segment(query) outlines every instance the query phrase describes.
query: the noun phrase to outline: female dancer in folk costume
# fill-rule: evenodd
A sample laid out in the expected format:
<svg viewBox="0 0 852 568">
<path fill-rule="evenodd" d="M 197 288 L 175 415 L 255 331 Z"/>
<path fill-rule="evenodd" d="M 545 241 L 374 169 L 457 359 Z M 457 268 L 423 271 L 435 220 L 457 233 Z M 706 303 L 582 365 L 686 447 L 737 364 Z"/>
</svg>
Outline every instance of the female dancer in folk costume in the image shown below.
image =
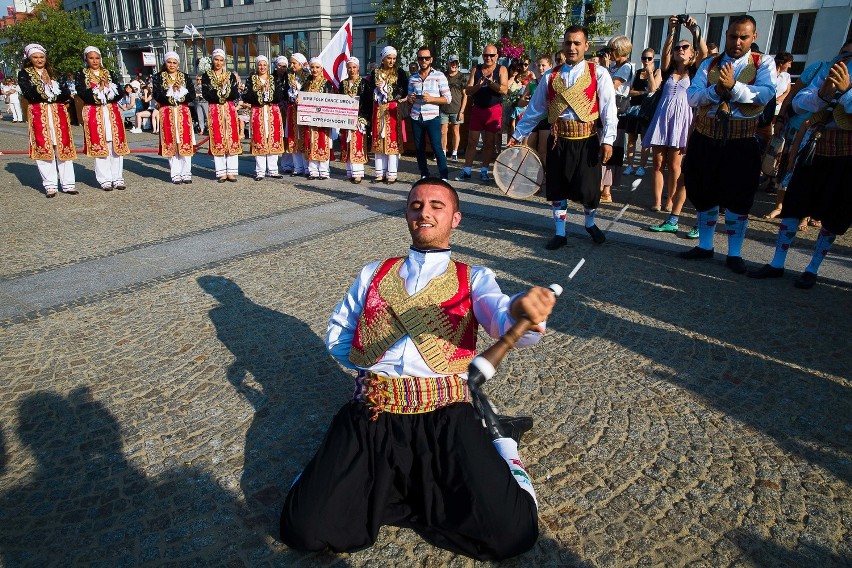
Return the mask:
<svg viewBox="0 0 852 568">
<path fill-rule="evenodd" d="M 194 100 L 196 95 L 193 83 L 186 75 L 178 70 L 179 56 L 175 51 L 165 53 L 163 69 L 153 77 L 153 97 L 160 106 L 161 119 L 159 152 L 161 156 L 168 157 L 171 170 L 171 178 L 174 184 L 192 183 L 191 160 L 195 150 L 195 140 L 191 112 L 188 104 Z"/>
<path fill-rule="evenodd" d="M 364 173 L 364 164 L 368 162 L 367 151 L 367 118 L 359 116 L 357 129 L 351 130 L 341 130 L 341 160 L 347 164 L 347 178 L 356 184 L 361 183 Z M 348 78 L 341 80 L 340 93 L 344 94 L 359 100 L 365 96 L 366 81 L 362 80 L 359 74 L 360 61 L 352 56 L 347 63 Z"/>
<path fill-rule="evenodd" d="M 396 67 L 397 52 L 392 46 L 386 46 L 381 53 L 381 65 L 366 78 L 367 83 L 366 92 L 372 92 L 373 96 L 366 96 L 361 99 L 361 116 L 369 116 L 372 140 L 372 149 L 375 154 L 375 162 L 376 182 L 383 181 L 393 184 L 397 179 L 398 163 L 402 140 L 403 120 L 400 104 L 407 96 L 408 76 L 404 70 Z"/>
<path fill-rule="evenodd" d="M 85 66 L 75 76 L 76 93 L 84 103 L 82 110 L 82 122 L 84 133 L 84 146 L 86 154 L 94 159 L 94 167 L 97 180 L 104 191 L 127 189 L 123 174 L 123 156 L 130 153 L 122 114 L 117 101 L 122 97 L 118 87 L 113 81 L 114 74 L 102 67 L 101 51 L 96 47 L 90 46 L 84 50 Z"/>
<path fill-rule="evenodd" d="M 329 178 L 329 162 L 332 157 L 332 148 L 331 129 L 308 126 L 302 126 L 302 137 L 304 148 L 304 158 L 307 163 L 308 171 L 307 179 L 312 180 L 316 179 L 325 180 Z M 319 58 L 315 57 L 310 60 L 310 80 L 303 84 L 302 91 L 309 92 L 334 93 L 335 89 L 333 84 L 324 77 L 322 62 Z"/>
<path fill-rule="evenodd" d="M 28 44 L 24 50 L 25 59 L 18 75 L 18 82 L 22 96 L 30 103 L 27 110 L 30 144 L 30 157 L 36 160 L 47 198 L 55 197 L 60 181 L 63 192 L 76 195 L 73 161 L 77 156 L 72 133 L 70 129 L 70 120 L 66 104 L 71 98 L 70 90 L 65 83 L 60 87 L 57 73 L 47 60 L 45 48 L 38 44 Z"/>
<path fill-rule="evenodd" d="M 238 173 L 238 157 L 242 152 L 240 136 L 240 125 L 237 117 L 235 102 L 239 96 L 239 78 L 225 69 L 225 52 L 221 48 L 212 51 L 212 68 L 201 77 L 202 97 L 209 103 L 209 154 L 214 157 L 215 174 L 219 183 L 227 181 L 236 182 Z"/>
<path fill-rule="evenodd" d="M 270 72 L 267 57 L 260 55 L 255 59 L 256 71 L 250 76 L 243 100 L 251 105 L 251 148 L 256 160 L 255 180 L 260 181 L 266 176 L 277 178 L 282 177 L 278 170 L 278 156 L 284 152 L 283 135 L 283 123 L 278 103 L 283 95 L 281 85 Z"/>
<path fill-rule="evenodd" d="M 302 129 L 296 125 L 297 107 L 296 103 L 298 94 L 302 89 L 303 84 L 309 80 L 309 74 L 307 70 L 308 59 L 301 53 L 295 53 L 290 56 L 289 63 L 290 71 L 286 76 L 286 80 L 283 86 L 285 93 L 286 111 L 284 115 L 284 154 L 282 158 L 282 167 L 285 173 L 295 176 L 307 174 L 307 169 L 303 154 L 303 142 L 301 138 Z"/>
</svg>

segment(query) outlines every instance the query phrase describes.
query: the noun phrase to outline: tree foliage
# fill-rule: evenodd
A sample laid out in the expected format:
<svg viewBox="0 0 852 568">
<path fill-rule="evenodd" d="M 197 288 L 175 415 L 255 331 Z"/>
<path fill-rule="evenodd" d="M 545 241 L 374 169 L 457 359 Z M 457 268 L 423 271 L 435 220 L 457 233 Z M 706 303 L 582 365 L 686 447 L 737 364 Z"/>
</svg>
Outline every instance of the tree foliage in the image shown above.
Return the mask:
<svg viewBox="0 0 852 568">
<path fill-rule="evenodd" d="M 603 15 L 611 8 L 611 0 L 499 0 L 498 4 L 507 17 L 507 26 L 513 39 L 524 44 L 533 55 L 551 53 L 560 49 L 565 30 L 568 26 L 576 24 L 584 25 L 589 29 L 590 40 L 607 37 L 617 29 L 619 23 L 612 21 L 605 21 Z"/>
<path fill-rule="evenodd" d="M 86 11 L 65 11 L 60 3 L 57 8 L 43 1 L 34 10 L 32 15 L 0 31 L 0 55 L 8 68 L 19 69 L 23 61 L 23 48 L 30 43 L 39 43 L 47 49 L 49 62 L 64 75 L 79 70 L 83 65 L 83 50 L 90 45 L 96 46 L 101 50 L 104 66 L 114 71 L 117 70 L 116 51 L 115 43 L 101 35 L 88 32 L 83 26 L 90 16 Z"/>
<path fill-rule="evenodd" d="M 472 42 L 474 54 L 478 54 L 483 45 L 496 39 L 499 31 L 496 23 L 487 16 L 487 0 L 380 0 L 373 3 L 377 10 L 375 20 L 377 24 L 387 24 L 384 40 L 398 50 L 400 58 L 404 60 L 412 60 L 417 48 L 423 45 L 429 46 L 436 63 L 443 63 L 448 55 L 455 53 L 460 54 L 463 62 L 472 55 L 469 48 Z"/>
</svg>

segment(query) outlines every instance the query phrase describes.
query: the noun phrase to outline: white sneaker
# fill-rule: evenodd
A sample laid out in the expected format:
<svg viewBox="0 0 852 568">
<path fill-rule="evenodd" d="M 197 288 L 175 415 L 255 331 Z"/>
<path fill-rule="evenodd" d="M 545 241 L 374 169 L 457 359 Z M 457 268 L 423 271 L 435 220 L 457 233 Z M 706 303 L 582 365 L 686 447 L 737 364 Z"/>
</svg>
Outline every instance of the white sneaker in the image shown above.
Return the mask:
<svg viewBox="0 0 852 568">
<path fill-rule="evenodd" d="M 643 177 L 645 174 L 645 169 L 642 167 L 640 167 L 635 170 L 635 175 L 639 177 Z"/>
<path fill-rule="evenodd" d="M 131 127 L 130 132 L 135 134 L 139 134 L 143 132 L 141 128 L 132 128 Z"/>
<path fill-rule="evenodd" d="M 633 166 L 628 166 L 624 169 L 623 174 L 624 175 L 633 175 L 634 171 L 634 170 Z"/>
</svg>

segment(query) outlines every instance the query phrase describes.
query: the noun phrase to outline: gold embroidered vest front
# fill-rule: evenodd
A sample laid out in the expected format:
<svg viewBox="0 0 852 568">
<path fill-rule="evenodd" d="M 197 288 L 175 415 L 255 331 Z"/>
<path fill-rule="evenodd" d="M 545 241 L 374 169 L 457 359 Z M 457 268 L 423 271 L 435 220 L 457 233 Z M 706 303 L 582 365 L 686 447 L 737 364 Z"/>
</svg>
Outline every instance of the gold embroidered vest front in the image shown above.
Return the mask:
<svg viewBox="0 0 852 568">
<path fill-rule="evenodd" d="M 571 87 L 567 87 L 560 71 L 561 67 L 554 70 L 551 82 L 555 95 L 548 105 L 548 122 L 551 124 L 555 123 L 559 116 L 570 106 L 581 122 L 592 122 L 599 117 L 599 112 L 596 106 L 596 92 L 591 98 L 586 92 L 592 84 L 592 78 L 589 66 L 586 62 L 582 62 L 584 70 Z"/>
<path fill-rule="evenodd" d="M 748 58 L 746 67 L 742 69 L 735 81 L 745 84 L 752 84 L 756 78 L 758 69 L 756 65 L 754 56 L 751 53 Z M 765 105 L 752 103 L 741 103 L 729 102 L 731 110 L 737 109 L 746 117 L 755 117 L 763 112 Z M 722 58 L 720 57 L 714 63 L 708 71 L 707 80 L 707 86 L 715 85 L 719 78 Z M 715 108 L 717 105 L 711 104 L 700 107 L 699 112 L 699 116 L 707 116 L 711 108 Z"/>
</svg>

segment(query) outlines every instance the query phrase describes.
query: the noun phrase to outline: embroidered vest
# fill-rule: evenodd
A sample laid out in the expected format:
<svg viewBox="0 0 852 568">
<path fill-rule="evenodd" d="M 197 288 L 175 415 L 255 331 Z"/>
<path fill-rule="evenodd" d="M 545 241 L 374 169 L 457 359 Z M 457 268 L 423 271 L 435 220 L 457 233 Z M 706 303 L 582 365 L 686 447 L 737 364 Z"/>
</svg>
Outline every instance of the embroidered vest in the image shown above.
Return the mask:
<svg viewBox="0 0 852 568">
<path fill-rule="evenodd" d="M 757 53 L 751 53 L 747 61 L 746 67 L 742 69 L 735 81 L 750 85 L 753 85 L 756 79 L 757 71 L 761 61 L 761 55 Z M 752 103 L 738 103 L 730 102 L 729 104 L 732 111 L 737 108 L 745 117 L 755 117 L 763 112 L 765 105 Z M 718 54 L 711 62 L 708 68 L 707 83 L 708 86 L 713 85 L 718 81 L 720 74 L 720 63 L 724 54 Z M 700 116 L 706 116 L 711 108 L 715 107 L 715 104 L 702 106 L 699 110 Z"/>
<path fill-rule="evenodd" d="M 586 67 L 581 75 L 571 87 L 567 87 L 561 75 L 561 65 L 551 71 L 548 86 L 547 96 L 548 104 L 548 122 L 553 124 L 564 111 L 570 107 L 582 122 L 592 122 L 599 117 L 599 109 L 596 90 L 597 84 L 595 64 L 591 62 L 584 62 Z"/>
<path fill-rule="evenodd" d="M 405 258 L 392 258 L 383 262 L 377 269 L 368 288 L 363 311 L 356 326 L 349 358 L 354 365 L 367 368 L 378 362 L 387 350 L 403 337 L 408 334 L 426 363 L 436 373 L 447 374 L 464 373 L 475 355 L 478 323 L 473 312 L 471 293 L 471 270 L 469 265 L 453 261 L 443 274 L 432 279 L 423 289 L 412 296 L 407 295 L 404 280 L 398 275 Z"/>
<path fill-rule="evenodd" d="M 852 114 L 846 113 L 842 104 L 838 104 L 834 109 L 830 117 L 827 108 L 813 114 L 810 119 L 811 124 L 823 123 L 828 121 L 833 118 L 838 128 L 842 130 L 852 130 Z"/>
</svg>

